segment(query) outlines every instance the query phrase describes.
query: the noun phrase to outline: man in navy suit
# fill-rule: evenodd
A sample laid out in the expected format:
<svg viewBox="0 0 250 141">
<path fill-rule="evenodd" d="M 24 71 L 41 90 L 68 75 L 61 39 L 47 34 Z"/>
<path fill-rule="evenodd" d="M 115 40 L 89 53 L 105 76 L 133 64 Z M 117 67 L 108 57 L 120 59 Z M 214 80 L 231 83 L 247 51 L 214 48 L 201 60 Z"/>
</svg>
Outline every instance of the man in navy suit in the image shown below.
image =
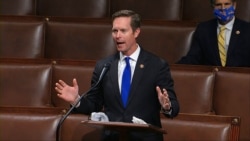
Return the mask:
<svg viewBox="0 0 250 141">
<path fill-rule="evenodd" d="M 136 41 L 136 40 L 140 33 L 140 24 L 141 20 L 139 15 L 132 11 L 128 10 L 122 10 L 113 14 L 112 19 L 112 36 L 116 45 L 118 52 L 115 54 L 97 62 L 92 79 L 92 86 L 94 86 L 98 80 L 103 68 L 105 64 L 110 64 L 110 67 L 106 74 L 103 78 L 100 85 L 92 91 L 77 104 L 75 111 L 79 113 L 89 114 L 92 112 L 103 111 L 108 117 L 109 121 L 128 122 L 132 122 L 132 117 L 134 116 L 144 121 L 149 124 L 159 127 L 161 127 L 160 114 L 161 110 L 167 117 L 172 118 L 178 115 L 179 110 L 179 106 L 174 89 L 174 83 L 170 73 L 170 69 L 168 63 L 164 60 L 144 50 Z M 58 97 L 72 104 L 79 99 L 78 85 L 76 79 L 73 79 L 73 86 L 70 86 L 60 79 L 56 85 L 55 89 L 58 93 Z M 130 89 L 128 95 L 127 101 L 124 105 L 121 94 L 122 80 L 123 71 L 126 65 L 124 58 L 130 57 L 129 61 L 131 73 Z M 163 135 L 155 133 L 145 133 L 133 132 L 128 137 L 130 141 L 163 141 Z M 118 134 L 112 134 L 105 136 L 104 140 L 112 141 L 113 140 L 118 140 Z"/>
<path fill-rule="evenodd" d="M 177 63 L 182 64 L 205 65 L 218 66 L 222 66 L 220 54 L 218 45 L 218 41 L 217 36 L 219 36 L 219 29 L 221 26 L 225 26 L 225 53 L 226 55 L 225 66 L 232 67 L 250 67 L 250 24 L 235 17 L 236 0 L 211 0 L 211 3 L 214 9 L 214 14 L 217 18 L 204 22 L 200 23 L 197 27 L 195 32 L 193 36 L 193 40 L 189 51 L 186 56 L 182 57 Z"/>
</svg>

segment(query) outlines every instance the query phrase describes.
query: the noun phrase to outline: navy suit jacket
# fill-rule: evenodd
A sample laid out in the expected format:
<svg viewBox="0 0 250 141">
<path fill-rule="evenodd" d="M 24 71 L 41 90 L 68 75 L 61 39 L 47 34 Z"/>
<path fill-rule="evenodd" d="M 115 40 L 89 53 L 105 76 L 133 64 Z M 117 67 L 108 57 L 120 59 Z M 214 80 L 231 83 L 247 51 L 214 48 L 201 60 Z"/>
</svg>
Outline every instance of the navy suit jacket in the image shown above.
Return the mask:
<svg viewBox="0 0 250 141">
<path fill-rule="evenodd" d="M 193 36 L 193 40 L 189 51 L 186 56 L 182 57 L 177 63 L 182 64 L 205 65 L 217 66 L 221 66 L 221 64 L 218 47 L 217 38 L 217 28 L 218 24 L 216 19 L 212 19 L 212 20 L 206 22 L 200 23 L 197 27 L 195 32 Z M 250 67 L 250 24 L 246 22 L 236 18 L 233 27 L 229 44 L 227 55 L 226 66 L 231 67 Z"/>
<path fill-rule="evenodd" d="M 161 108 L 156 90 L 156 86 L 160 86 L 163 90 L 164 87 L 168 92 L 169 96 L 171 100 L 172 108 L 172 114 L 166 116 L 172 117 L 176 116 L 179 111 L 179 106 L 174 89 L 174 85 L 167 62 L 150 53 L 146 51 L 141 48 L 141 51 L 138 58 L 131 85 L 131 90 L 129 95 L 127 107 L 123 109 L 121 97 L 118 84 L 118 71 L 119 53 L 109 57 L 97 62 L 95 69 L 93 73 L 92 82 L 92 86 L 96 83 L 103 67 L 105 63 L 110 63 L 110 67 L 109 70 L 104 77 L 101 84 L 95 89 L 85 98 L 82 99 L 81 104 L 76 110 L 76 111 L 87 114 L 91 113 L 91 112 L 104 110 L 108 117 L 110 121 L 132 122 L 132 116 L 143 119 L 146 122 L 156 126 L 161 127 L 160 116 L 160 110 Z"/>
</svg>

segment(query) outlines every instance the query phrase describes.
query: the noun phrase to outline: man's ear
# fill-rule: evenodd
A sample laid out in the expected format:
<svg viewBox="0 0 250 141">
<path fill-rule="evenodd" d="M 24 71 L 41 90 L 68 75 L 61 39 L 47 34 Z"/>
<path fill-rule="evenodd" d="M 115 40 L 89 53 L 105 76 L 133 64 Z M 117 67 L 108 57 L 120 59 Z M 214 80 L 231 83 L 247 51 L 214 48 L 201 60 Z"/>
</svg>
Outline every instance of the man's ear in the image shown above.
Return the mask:
<svg viewBox="0 0 250 141">
<path fill-rule="evenodd" d="M 140 28 L 137 28 L 134 32 L 134 37 L 137 38 L 139 36 L 140 32 Z"/>
<path fill-rule="evenodd" d="M 235 2 L 233 2 L 234 9 L 236 9 L 237 3 Z"/>
</svg>

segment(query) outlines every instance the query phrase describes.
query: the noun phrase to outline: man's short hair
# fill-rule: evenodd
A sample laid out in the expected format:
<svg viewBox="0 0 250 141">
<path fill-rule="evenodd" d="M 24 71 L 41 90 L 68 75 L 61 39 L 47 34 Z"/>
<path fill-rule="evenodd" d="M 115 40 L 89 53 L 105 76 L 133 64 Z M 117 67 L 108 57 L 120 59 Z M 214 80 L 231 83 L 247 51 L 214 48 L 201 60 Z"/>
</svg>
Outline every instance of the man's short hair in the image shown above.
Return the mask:
<svg viewBox="0 0 250 141">
<path fill-rule="evenodd" d="M 140 28 L 141 24 L 141 19 L 140 15 L 131 10 L 122 10 L 115 12 L 112 16 L 112 23 L 114 20 L 115 19 L 119 17 L 131 17 L 131 26 L 134 32 L 137 28 Z"/>
<path fill-rule="evenodd" d="M 216 0 L 210 0 L 211 7 L 212 6 L 214 6 Z M 232 2 L 236 2 L 236 0 L 231 0 Z"/>
</svg>

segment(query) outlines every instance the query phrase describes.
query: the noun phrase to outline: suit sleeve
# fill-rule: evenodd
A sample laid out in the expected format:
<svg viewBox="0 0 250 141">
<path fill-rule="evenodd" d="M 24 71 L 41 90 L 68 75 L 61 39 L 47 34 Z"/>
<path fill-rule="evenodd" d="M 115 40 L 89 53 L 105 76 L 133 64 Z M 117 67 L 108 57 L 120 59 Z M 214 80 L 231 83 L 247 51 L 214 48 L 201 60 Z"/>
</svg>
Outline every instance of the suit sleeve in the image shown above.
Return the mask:
<svg viewBox="0 0 250 141">
<path fill-rule="evenodd" d="M 89 114 L 93 112 L 97 112 L 101 110 L 103 106 L 103 95 L 101 87 L 101 85 L 98 85 L 98 86 L 91 90 L 87 95 L 87 97 L 82 98 L 80 106 L 74 109 L 74 112 L 86 114 Z M 98 62 L 96 65 L 94 70 L 93 73 L 91 81 L 91 88 L 96 84 L 99 78 L 99 76 L 101 72 L 103 67 L 103 63 Z"/>
<path fill-rule="evenodd" d="M 172 118 L 178 115 L 179 111 L 179 104 L 175 93 L 174 86 L 174 82 L 172 78 L 169 65 L 166 63 L 168 62 L 162 61 L 163 63 L 157 78 L 157 83 L 156 85 L 160 86 L 161 89 L 165 88 L 167 90 L 169 97 L 169 98 L 171 102 L 172 110 L 170 114 L 164 114 L 168 117 Z"/>
</svg>

